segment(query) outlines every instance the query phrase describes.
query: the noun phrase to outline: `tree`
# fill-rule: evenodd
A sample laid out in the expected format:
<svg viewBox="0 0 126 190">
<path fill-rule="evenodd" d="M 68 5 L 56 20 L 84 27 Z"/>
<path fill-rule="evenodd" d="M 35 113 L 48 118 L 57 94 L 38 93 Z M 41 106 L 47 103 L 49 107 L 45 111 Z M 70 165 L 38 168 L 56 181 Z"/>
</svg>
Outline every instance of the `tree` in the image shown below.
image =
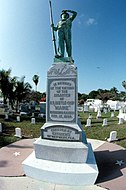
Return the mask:
<svg viewBox="0 0 126 190">
<path fill-rule="evenodd" d="M 25 98 L 27 102 L 34 101 L 39 102 L 40 101 L 42 97 L 42 93 L 38 91 L 36 92 L 33 90 L 28 93 L 27 94 Z"/>
<path fill-rule="evenodd" d="M 12 109 L 14 109 L 15 97 L 15 88 L 17 80 L 17 77 L 12 77 L 14 78 L 10 78 L 9 83 L 8 90 L 8 94 L 9 104 L 10 104 Z"/>
<path fill-rule="evenodd" d="M 94 90 L 90 92 L 88 96 L 89 99 L 96 99 L 99 94 L 99 92 Z"/>
<path fill-rule="evenodd" d="M 35 84 L 36 88 L 36 92 L 37 91 L 37 87 L 39 80 L 39 76 L 38 75 L 34 75 L 32 79 Z"/>
<path fill-rule="evenodd" d="M 24 82 L 25 76 L 24 76 L 19 80 L 21 81 L 17 81 L 16 84 L 15 90 L 16 102 L 16 110 L 18 107 L 20 102 L 21 104 L 22 100 L 24 100 L 28 92 L 29 93 L 30 92 L 32 87 L 31 86 L 27 81 L 26 83 Z"/>
<path fill-rule="evenodd" d="M 123 80 L 122 85 L 126 91 L 126 81 L 124 81 Z"/>
<path fill-rule="evenodd" d="M 4 100 L 4 104 L 8 103 L 7 102 L 7 99 L 9 94 L 10 80 L 11 69 L 8 69 L 6 72 L 3 68 L 0 72 L 0 88 L 2 92 Z"/>
</svg>

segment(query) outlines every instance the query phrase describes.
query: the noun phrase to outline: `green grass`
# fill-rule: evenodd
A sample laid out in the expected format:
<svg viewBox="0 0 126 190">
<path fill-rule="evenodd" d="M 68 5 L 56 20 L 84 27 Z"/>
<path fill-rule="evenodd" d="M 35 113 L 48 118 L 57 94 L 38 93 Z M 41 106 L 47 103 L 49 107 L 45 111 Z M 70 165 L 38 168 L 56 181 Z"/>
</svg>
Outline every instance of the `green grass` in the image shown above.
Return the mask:
<svg viewBox="0 0 126 190">
<path fill-rule="evenodd" d="M 31 124 L 31 119 L 30 117 L 24 118 L 22 116 L 21 121 L 22 122 L 16 122 L 16 119 L 11 121 L 6 121 L 2 118 L 0 118 L 0 123 L 2 123 L 3 129 L 3 134 L 0 135 L 0 147 L 6 146 L 6 145 L 14 142 L 20 139 L 15 137 L 14 138 L 15 132 L 15 128 L 19 127 L 20 128 L 21 128 L 23 138 L 38 138 L 40 135 L 40 130 L 43 124 L 44 124 L 44 120 L 42 119 L 38 119 L 39 120 L 35 123 L 37 124 Z M 37 120 L 37 118 L 35 119 Z"/>
<path fill-rule="evenodd" d="M 89 115 L 89 113 L 81 113 L 83 112 L 79 113 L 81 120 L 82 125 L 87 137 L 88 138 L 102 140 L 106 140 L 108 138 L 111 131 L 117 131 L 117 135 L 118 141 L 114 142 L 126 148 L 126 122 L 125 120 L 124 124 L 119 125 L 118 122 L 118 117 L 117 119 L 118 112 L 115 112 L 115 117 L 113 118 L 111 118 L 111 114 L 110 112 L 106 114 L 102 113 L 102 118 L 98 119 L 96 119 L 96 113 L 91 113 L 92 117 L 91 127 L 85 127 L 87 119 Z M 103 127 L 102 125 L 103 123 L 103 119 L 106 118 L 108 122 L 108 125 Z"/>
<path fill-rule="evenodd" d="M 85 113 L 81 112 L 79 114 L 80 116 L 82 125 L 87 137 L 88 138 L 102 140 L 107 140 L 105 139 L 109 137 L 110 132 L 114 130 L 117 131 L 117 135 L 118 141 L 114 142 L 115 143 L 121 145 L 121 146 L 126 148 L 126 120 L 124 124 L 120 125 L 118 125 L 118 117 L 117 119 L 118 112 L 115 112 L 115 117 L 113 118 L 111 118 L 111 113 L 107 113 L 107 114 L 102 113 L 102 118 L 98 119 L 96 119 L 96 113 L 91 113 L 92 115 L 92 119 L 91 126 L 90 128 L 86 127 L 85 128 L 87 117 L 88 119 L 89 113 Z M 6 145 L 16 141 L 16 140 L 20 140 L 18 138 L 14 137 L 15 132 L 15 128 L 17 127 L 21 128 L 23 137 L 26 138 L 38 138 L 40 135 L 40 130 L 45 121 L 40 118 L 36 118 L 36 124 L 31 124 L 31 117 L 23 117 L 21 118 L 21 122 L 16 122 L 16 117 L 13 116 L 13 120 L 9 122 L 4 121 L 4 118 L 0 118 L 0 122 L 2 123 L 5 130 L 5 133 L 2 135 L 0 135 L 0 147 L 2 147 Z M 105 118 L 107 118 L 108 122 L 108 126 L 104 127 L 102 126 L 104 117 Z"/>
</svg>

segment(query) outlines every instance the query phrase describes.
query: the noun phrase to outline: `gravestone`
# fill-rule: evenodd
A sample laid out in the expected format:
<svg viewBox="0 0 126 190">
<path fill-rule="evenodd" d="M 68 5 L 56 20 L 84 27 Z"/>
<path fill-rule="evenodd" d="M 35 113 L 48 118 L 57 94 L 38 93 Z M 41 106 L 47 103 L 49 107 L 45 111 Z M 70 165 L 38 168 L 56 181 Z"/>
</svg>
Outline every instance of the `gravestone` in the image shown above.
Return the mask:
<svg viewBox="0 0 126 190">
<path fill-rule="evenodd" d="M 0 123 L 0 133 L 2 133 L 2 123 Z"/>
<path fill-rule="evenodd" d="M 108 124 L 106 117 L 104 120 L 103 118 L 103 122 L 102 126 L 107 126 Z"/>
<path fill-rule="evenodd" d="M 89 107 L 85 102 L 84 107 L 84 112 L 89 112 Z"/>
<path fill-rule="evenodd" d="M 91 120 L 92 119 L 88 118 L 85 126 L 87 127 L 91 127 Z"/>
<path fill-rule="evenodd" d="M 22 128 L 15 128 L 15 135 L 13 136 L 20 138 L 22 138 L 21 129 Z"/>
<path fill-rule="evenodd" d="M 20 116 L 17 116 L 17 122 L 20 122 Z"/>
<path fill-rule="evenodd" d="M 31 124 L 35 124 L 35 118 L 31 118 Z"/>
<path fill-rule="evenodd" d="M 111 131 L 110 133 L 110 137 L 106 140 L 109 142 L 112 142 L 118 140 L 117 137 L 117 131 Z"/>
<path fill-rule="evenodd" d="M 97 118 L 97 119 L 102 117 L 101 112 L 102 111 L 98 110 L 96 118 Z"/>
<path fill-rule="evenodd" d="M 118 123 L 119 125 L 124 123 L 124 119 L 121 117 L 119 117 L 119 122 Z"/>
</svg>

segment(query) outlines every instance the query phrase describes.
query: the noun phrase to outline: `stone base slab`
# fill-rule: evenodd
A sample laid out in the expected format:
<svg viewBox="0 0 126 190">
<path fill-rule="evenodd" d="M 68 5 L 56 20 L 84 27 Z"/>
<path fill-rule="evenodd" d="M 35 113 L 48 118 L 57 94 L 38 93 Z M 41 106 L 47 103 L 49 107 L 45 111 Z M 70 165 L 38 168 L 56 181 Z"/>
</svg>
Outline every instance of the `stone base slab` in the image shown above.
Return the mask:
<svg viewBox="0 0 126 190">
<path fill-rule="evenodd" d="M 98 170 L 97 165 L 95 161 L 94 153 L 93 153 L 91 145 L 89 143 L 89 151 L 87 161 L 86 163 L 70 163 L 56 162 L 47 160 L 37 159 L 35 156 L 35 152 L 32 153 L 23 163 L 23 168 L 25 172 L 26 175 L 33 178 L 38 180 L 45 181 L 58 184 L 71 185 L 76 185 L 74 186 L 83 185 L 91 185 L 95 183 L 98 174 Z"/>
<path fill-rule="evenodd" d="M 69 142 L 59 141 L 49 140 L 38 138 L 34 143 L 35 150 L 35 154 L 36 158 L 47 160 L 58 161 L 58 162 L 75 163 L 82 163 L 86 162 L 87 158 L 88 150 L 88 144 L 85 144 L 81 142 Z"/>
</svg>

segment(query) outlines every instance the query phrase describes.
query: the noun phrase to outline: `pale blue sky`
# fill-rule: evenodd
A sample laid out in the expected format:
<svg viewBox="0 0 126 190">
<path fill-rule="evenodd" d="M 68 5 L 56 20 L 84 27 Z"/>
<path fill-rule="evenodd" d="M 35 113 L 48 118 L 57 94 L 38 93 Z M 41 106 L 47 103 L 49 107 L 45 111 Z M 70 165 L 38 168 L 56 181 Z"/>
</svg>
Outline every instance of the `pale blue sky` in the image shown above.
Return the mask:
<svg viewBox="0 0 126 190">
<path fill-rule="evenodd" d="M 124 90 L 121 84 L 123 80 L 126 80 L 126 0 L 52 0 L 54 23 L 57 24 L 60 16 L 61 10 L 66 9 L 76 10 L 79 13 L 73 23 L 72 31 L 73 53 L 73 57 L 78 70 L 78 91 L 82 93 L 88 93 L 93 90 L 102 89 L 108 89 L 115 87 L 120 91 Z M 33 74 L 38 74 L 40 78 L 38 90 L 42 92 L 46 91 L 46 77 L 47 71 L 53 62 L 53 47 L 51 39 L 50 21 L 49 14 L 49 7 L 48 0 L 0 0 L 0 69 L 8 70 L 10 67 L 12 70 L 12 76 L 16 76 L 20 77 L 24 75 L 26 76 L 26 82 L 29 82 L 35 90 L 32 80 Z"/>
</svg>

